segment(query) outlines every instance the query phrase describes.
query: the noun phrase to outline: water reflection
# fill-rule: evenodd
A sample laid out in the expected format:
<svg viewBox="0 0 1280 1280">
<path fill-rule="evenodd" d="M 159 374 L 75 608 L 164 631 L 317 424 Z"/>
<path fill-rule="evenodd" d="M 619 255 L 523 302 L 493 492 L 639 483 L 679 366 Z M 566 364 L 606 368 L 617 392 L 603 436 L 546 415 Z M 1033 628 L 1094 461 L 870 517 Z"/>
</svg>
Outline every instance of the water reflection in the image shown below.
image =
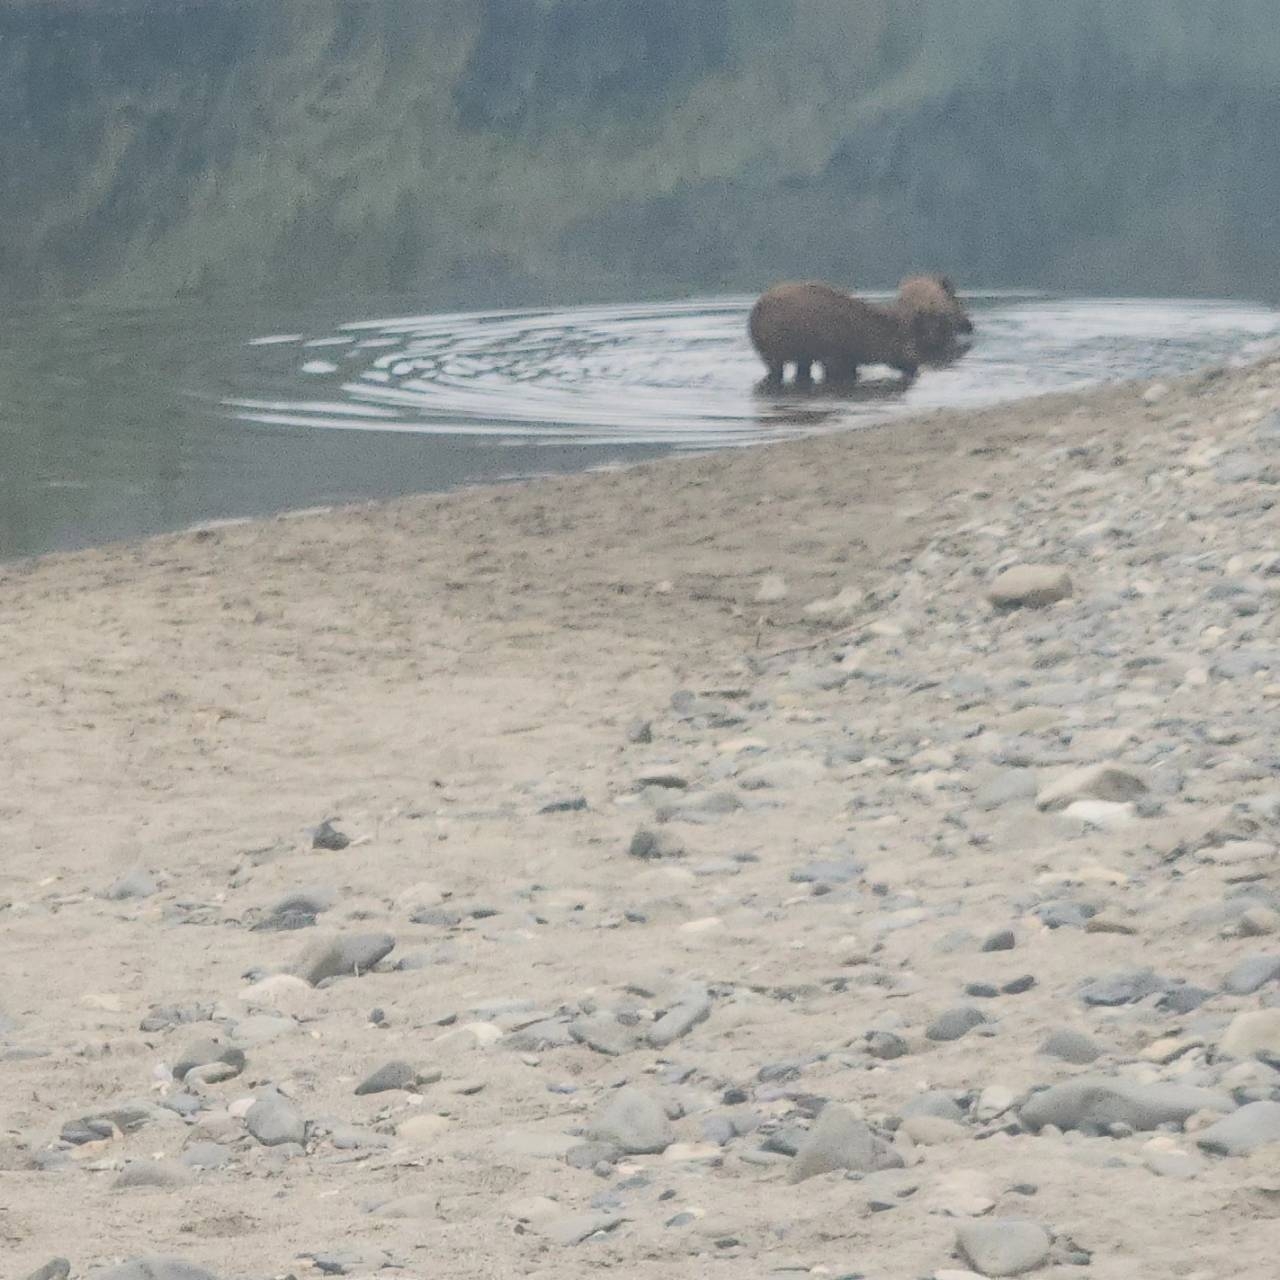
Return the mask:
<svg viewBox="0 0 1280 1280">
<path fill-rule="evenodd" d="M 1280 332 L 1275 311 L 1234 303 L 1073 300 L 1024 295 L 990 295 L 973 301 L 979 329 L 972 352 L 948 368 L 926 369 L 908 389 L 888 377 L 847 388 L 758 393 L 762 369 L 745 338 L 748 298 L 433 316 L 384 310 L 385 320 L 191 307 L 98 313 L 83 309 L 0 316 L 0 558 L 99 542 L 228 517 L 453 487 L 462 483 L 615 464 L 684 449 L 730 447 L 855 427 L 923 408 L 976 405 L 1118 378 L 1171 374 L 1237 356 Z"/>
</svg>

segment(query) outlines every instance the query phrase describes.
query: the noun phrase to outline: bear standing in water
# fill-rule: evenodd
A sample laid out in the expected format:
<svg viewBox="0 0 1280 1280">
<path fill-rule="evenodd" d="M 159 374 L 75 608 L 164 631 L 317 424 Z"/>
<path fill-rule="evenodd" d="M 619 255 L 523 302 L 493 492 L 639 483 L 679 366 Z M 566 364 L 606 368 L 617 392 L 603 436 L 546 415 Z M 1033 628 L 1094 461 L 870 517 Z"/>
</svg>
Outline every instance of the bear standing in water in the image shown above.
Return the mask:
<svg viewBox="0 0 1280 1280">
<path fill-rule="evenodd" d="M 797 386 L 811 383 L 813 364 L 821 364 L 826 383 L 853 383 L 857 380 L 859 365 L 884 364 L 901 371 L 907 383 L 915 378 L 921 358 L 915 343 L 910 321 L 895 308 L 879 308 L 822 282 L 800 282 L 775 285 L 758 299 L 750 314 L 748 327 L 752 344 L 768 368 L 768 386 L 781 386 L 786 364 L 795 364 Z"/>
<path fill-rule="evenodd" d="M 943 360 L 958 354 L 957 337 L 974 333 L 974 327 L 949 278 L 941 275 L 916 275 L 903 280 L 892 306 L 910 326 L 918 352 L 925 360 Z"/>
</svg>

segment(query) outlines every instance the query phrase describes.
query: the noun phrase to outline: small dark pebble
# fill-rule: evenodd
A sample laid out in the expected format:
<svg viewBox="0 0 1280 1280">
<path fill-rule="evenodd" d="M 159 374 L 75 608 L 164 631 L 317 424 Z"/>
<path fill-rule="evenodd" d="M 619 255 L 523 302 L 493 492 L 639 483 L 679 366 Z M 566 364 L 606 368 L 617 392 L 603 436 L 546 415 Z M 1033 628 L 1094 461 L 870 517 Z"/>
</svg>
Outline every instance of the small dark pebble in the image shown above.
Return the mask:
<svg viewBox="0 0 1280 1280">
<path fill-rule="evenodd" d="M 329 820 L 325 820 L 313 831 L 312 848 L 333 851 L 340 851 L 351 845 L 351 838 L 347 835 L 333 826 Z"/>
<path fill-rule="evenodd" d="M 539 814 L 552 814 L 587 810 L 588 804 L 584 796 L 575 796 L 556 800 L 544 805 L 538 810 Z"/>
<path fill-rule="evenodd" d="M 1024 993 L 1036 986 L 1036 978 L 1030 974 L 1025 974 L 1006 983 L 1001 989 L 1004 994 L 1014 995 Z"/>
<path fill-rule="evenodd" d="M 983 983 L 968 983 L 964 988 L 964 993 L 970 997 L 979 998 L 995 998 L 999 995 L 999 991 L 994 985 Z"/>
<path fill-rule="evenodd" d="M 905 1039 L 895 1033 L 882 1031 L 867 1032 L 866 1041 L 867 1052 L 873 1057 L 883 1060 L 893 1060 L 906 1055 L 909 1051 L 909 1047 Z"/>
</svg>

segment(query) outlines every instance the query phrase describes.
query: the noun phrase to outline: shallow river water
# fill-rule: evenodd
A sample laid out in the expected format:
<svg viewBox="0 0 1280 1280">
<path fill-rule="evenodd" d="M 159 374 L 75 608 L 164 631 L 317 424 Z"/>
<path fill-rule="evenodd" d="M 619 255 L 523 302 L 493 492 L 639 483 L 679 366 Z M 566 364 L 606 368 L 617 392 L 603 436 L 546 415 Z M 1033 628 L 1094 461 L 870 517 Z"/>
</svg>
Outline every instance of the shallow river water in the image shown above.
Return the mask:
<svg viewBox="0 0 1280 1280">
<path fill-rule="evenodd" d="M 743 446 L 800 435 L 852 429 L 923 408 L 970 407 L 1114 380 L 1186 373 L 1202 365 L 1242 359 L 1280 336 L 1280 313 L 1256 304 L 1205 301 L 1084 299 L 1000 292 L 970 298 L 977 329 L 973 349 L 949 368 L 929 369 L 903 394 L 884 370 L 856 394 L 765 395 L 756 388 L 763 370 L 745 338 L 746 297 L 546 310 L 404 315 L 279 314 L 198 306 L 131 312 L 72 311 L 8 316 L 0 324 L 0 559 L 99 543 L 215 520 L 615 464 L 677 451 Z"/>
</svg>

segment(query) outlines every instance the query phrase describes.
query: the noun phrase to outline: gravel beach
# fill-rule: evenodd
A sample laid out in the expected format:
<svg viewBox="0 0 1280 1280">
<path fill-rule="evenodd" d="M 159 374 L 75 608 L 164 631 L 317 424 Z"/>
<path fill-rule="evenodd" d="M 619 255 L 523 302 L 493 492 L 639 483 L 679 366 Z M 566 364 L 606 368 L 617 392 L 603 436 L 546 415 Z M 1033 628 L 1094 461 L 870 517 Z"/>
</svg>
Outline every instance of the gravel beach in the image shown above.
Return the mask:
<svg viewBox="0 0 1280 1280">
<path fill-rule="evenodd" d="M 1280 355 L 1253 365 L 742 451 L 217 528 L 0 567 L 0 842 L 0 1271 L 19 1280 L 261 1280 L 318 1276 L 578 1279 L 611 1268 L 638 1278 L 1085 1276 L 1100 1280 L 1272 1278 L 1280 1237 Z"/>
</svg>

